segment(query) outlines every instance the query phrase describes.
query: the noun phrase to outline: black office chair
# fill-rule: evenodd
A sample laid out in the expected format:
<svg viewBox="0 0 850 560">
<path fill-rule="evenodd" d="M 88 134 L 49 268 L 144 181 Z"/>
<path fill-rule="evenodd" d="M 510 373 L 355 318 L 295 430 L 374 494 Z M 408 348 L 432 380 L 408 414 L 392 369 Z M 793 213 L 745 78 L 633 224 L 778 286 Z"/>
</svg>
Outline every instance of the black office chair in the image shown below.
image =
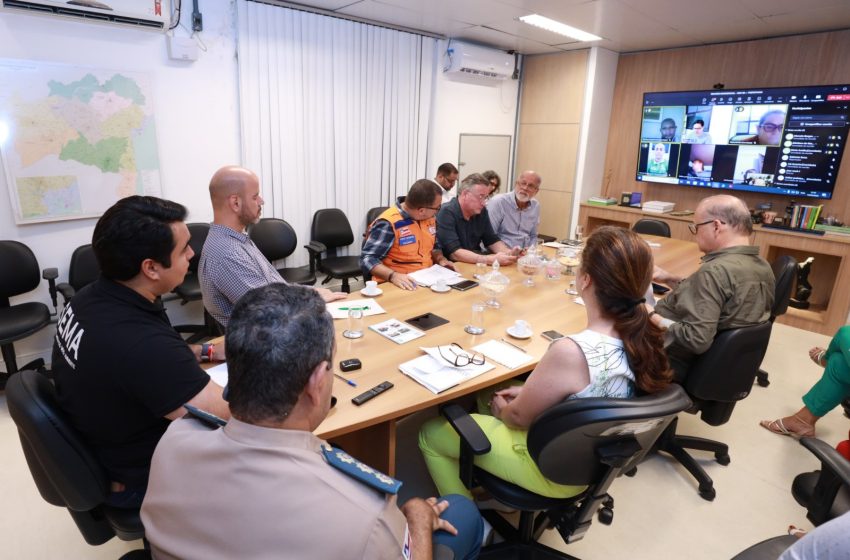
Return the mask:
<svg viewBox="0 0 850 560">
<path fill-rule="evenodd" d="M 173 293 L 177 295 L 183 305 L 203 299 L 199 281 L 198 268 L 202 250 L 210 227 L 208 223 L 187 223 L 190 235 L 189 243 L 195 254 L 190 261 L 188 271 L 183 282 L 174 289 Z M 191 335 L 185 341 L 191 345 L 206 338 L 218 336 L 223 333 L 219 329 L 216 322 L 204 308 L 203 316 L 204 324 L 184 324 L 173 326 L 178 333 L 187 333 Z"/>
<path fill-rule="evenodd" d="M 571 558 L 563 553 L 536 542 L 545 529 L 556 528 L 567 543 L 580 540 L 589 528 L 595 514 L 604 525 L 613 521 L 613 499 L 606 493 L 616 477 L 632 470 L 678 413 L 692 405 L 681 386 L 673 385 L 659 394 L 631 399 L 609 399 L 601 398 L 569 399 L 547 410 L 530 426 L 527 439 L 528 450 L 543 475 L 556 483 L 588 487 L 585 491 L 572 498 L 560 499 L 541 496 L 501 479 L 473 465 L 473 456 L 488 452 L 491 444 L 482 430 L 458 404 L 445 406 L 442 412 L 460 435 L 460 478 L 468 488 L 481 486 L 501 503 L 521 511 L 517 530 L 494 511 L 488 510 L 481 512 L 506 541 L 483 549 L 479 558 L 509 557 L 536 558 Z"/>
<path fill-rule="evenodd" d="M 828 444 L 815 438 L 801 438 L 800 443 L 810 451 L 821 463 L 821 470 L 800 474 L 795 477 L 792 484 L 792 494 L 798 504 L 807 509 L 807 518 L 816 526 L 850 512 L 850 463 Z M 782 535 L 761 542 L 736 555 L 732 560 L 775 560 L 782 552 L 796 541 L 796 536 Z"/>
<path fill-rule="evenodd" d="M 6 393 L 9 412 L 16 425 L 25 457 L 35 483 L 43 499 L 49 503 L 67 509 L 87 543 L 94 545 L 103 544 L 115 536 L 127 541 L 144 538 L 144 530 L 138 510 L 116 508 L 105 505 L 110 481 L 88 446 L 68 421 L 58 404 L 52 382 L 43 374 L 27 369 L 10 379 Z M 141 558 L 147 556 L 133 550 L 132 557 Z"/>
<path fill-rule="evenodd" d="M 370 209 L 367 213 L 366 218 L 366 225 L 367 229 L 374 221 L 376 219 L 385 211 L 390 207 L 388 206 L 381 206 L 375 207 Z"/>
<path fill-rule="evenodd" d="M 260 251 L 272 264 L 276 261 L 285 259 L 293 253 L 297 246 L 297 236 L 291 225 L 282 219 L 274 218 L 264 218 L 249 228 L 249 236 Z M 316 276 L 314 272 L 308 269 L 292 267 L 277 269 L 279 274 L 290 284 L 314 285 L 316 281 Z"/>
<path fill-rule="evenodd" d="M 772 267 L 775 278 L 775 289 L 774 302 L 771 312 L 770 321 L 774 322 L 777 317 L 783 315 L 787 310 L 793 287 L 796 280 L 797 260 L 787 254 L 779 257 L 772 263 Z M 760 368 L 757 374 L 757 383 L 761 386 L 766 388 L 769 384 L 769 373 Z"/>
<path fill-rule="evenodd" d="M 0 244 L 0 349 L 7 372 L 0 372 L 0 391 L 4 388 L 9 377 L 22 369 L 37 369 L 45 367 L 44 360 L 40 358 L 32 361 L 20 368 L 17 364 L 14 342 L 32 335 L 48 325 L 52 314 L 46 304 L 38 302 L 26 302 L 13 305 L 9 302 L 11 297 L 30 292 L 39 286 L 39 265 L 33 252 L 25 244 L 12 240 L 2 240 Z M 42 277 L 48 280 L 51 292 L 55 290 L 55 280 L 59 274 L 56 268 L 44 270 Z"/>
<path fill-rule="evenodd" d="M 671 238 L 671 231 L 669 226 L 666 222 L 655 219 L 646 218 L 638 220 L 633 226 L 632 229 L 635 233 Z"/>
<path fill-rule="evenodd" d="M 772 326 L 771 321 L 758 325 L 722 331 L 717 334 L 710 348 L 698 358 L 688 373 L 683 385 L 695 405 L 687 412 L 701 414 L 701 420 L 713 426 L 720 426 L 728 421 L 737 402 L 748 396 L 758 369 L 766 352 Z M 722 465 L 728 465 L 730 461 L 727 444 L 698 437 L 676 435 L 677 419 L 665 431 L 658 442 L 657 449 L 673 456 L 698 481 L 699 495 L 710 502 L 716 495 L 712 480 L 705 471 L 685 449 L 692 449 L 714 452 L 716 461 Z"/>
<path fill-rule="evenodd" d="M 342 291 L 350 293 L 349 279 L 358 277 L 362 275 L 358 256 L 337 256 L 337 249 L 351 245 L 355 239 L 347 217 L 340 209 L 320 209 L 314 214 L 311 229 L 311 242 L 305 246 L 311 257 L 310 272 L 318 271 L 327 275 L 321 284 L 325 284 L 333 278 L 342 280 Z M 323 259 L 322 253 L 327 253 Z"/>
<path fill-rule="evenodd" d="M 68 282 L 60 283 L 51 288 L 50 294 L 54 306 L 58 308 L 58 303 L 57 294 L 61 294 L 63 299 L 63 307 L 68 304 L 72 297 L 80 290 L 97 279 L 100 273 L 100 269 L 91 244 L 86 244 L 76 248 L 72 254 L 69 269 Z"/>
</svg>

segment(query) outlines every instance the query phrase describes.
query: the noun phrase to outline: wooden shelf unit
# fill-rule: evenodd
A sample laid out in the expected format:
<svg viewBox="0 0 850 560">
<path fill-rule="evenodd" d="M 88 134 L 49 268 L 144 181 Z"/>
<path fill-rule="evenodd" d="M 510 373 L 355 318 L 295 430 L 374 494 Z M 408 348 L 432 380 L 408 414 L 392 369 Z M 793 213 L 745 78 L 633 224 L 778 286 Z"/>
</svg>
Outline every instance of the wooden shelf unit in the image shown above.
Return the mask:
<svg viewBox="0 0 850 560">
<path fill-rule="evenodd" d="M 752 244 L 759 246 L 761 256 L 770 262 L 783 255 L 791 255 L 800 263 L 810 256 L 815 258 L 809 278 L 813 291 L 809 300 L 811 307 L 805 310 L 789 307 L 786 314 L 776 320 L 781 323 L 818 333 L 832 335 L 847 322 L 850 309 L 850 237 L 828 233 L 823 236 L 755 227 Z M 670 225 L 672 239 L 694 240 L 686 226 L 693 221 L 693 216 L 675 216 L 645 212 L 641 209 L 615 206 L 599 206 L 582 203 L 580 207 L 579 222 L 585 226 L 589 232 L 602 225 L 613 225 L 630 228 L 641 218 L 652 218 L 662 220 Z"/>
</svg>

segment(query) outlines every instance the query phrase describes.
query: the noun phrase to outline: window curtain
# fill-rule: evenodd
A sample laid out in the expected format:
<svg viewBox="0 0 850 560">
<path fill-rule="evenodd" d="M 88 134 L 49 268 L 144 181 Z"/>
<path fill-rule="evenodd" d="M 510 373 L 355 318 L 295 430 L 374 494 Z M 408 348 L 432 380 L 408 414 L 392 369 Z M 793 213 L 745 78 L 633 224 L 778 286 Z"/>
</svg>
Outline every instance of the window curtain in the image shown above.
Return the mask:
<svg viewBox="0 0 850 560">
<path fill-rule="evenodd" d="M 433 38 L 247 0 L 237 0 L 238 37 L 237 45 L 243 165 L 258 174 L 265 203 L 263 216 L 282 218 L 291 224 L 299 237 L 299 247 L 286 262 L 286 266 L 301 266 L 308 262 L 306 251 L 299 249 L 309 241 L 313 212 L 323 208 L 339 208 L 347 215 L 356 239 L 348 253 L 358 254 L 368 208 L 387 205 L 405 193 L 415 180 L 426 177 L 425 164 L 437 44 Z"/>
</svg>

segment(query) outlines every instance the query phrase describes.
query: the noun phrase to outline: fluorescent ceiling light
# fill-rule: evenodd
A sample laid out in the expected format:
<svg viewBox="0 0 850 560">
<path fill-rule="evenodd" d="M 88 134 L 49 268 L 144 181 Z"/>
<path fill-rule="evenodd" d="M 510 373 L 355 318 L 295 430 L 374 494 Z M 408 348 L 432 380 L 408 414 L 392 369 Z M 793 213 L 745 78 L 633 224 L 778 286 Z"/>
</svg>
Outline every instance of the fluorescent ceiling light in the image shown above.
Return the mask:
<svg viewBox="0 0 850 560">
<path fill-rule="evenodd" d="M 520 17 L 519 20 L 527 24 L 531 25 L 562 35 L 566 36 L 579 41 L 598 41 L 603 39 L 600 37 L 546 17 L 536 14 L 529 15 Z"/>
</svg>

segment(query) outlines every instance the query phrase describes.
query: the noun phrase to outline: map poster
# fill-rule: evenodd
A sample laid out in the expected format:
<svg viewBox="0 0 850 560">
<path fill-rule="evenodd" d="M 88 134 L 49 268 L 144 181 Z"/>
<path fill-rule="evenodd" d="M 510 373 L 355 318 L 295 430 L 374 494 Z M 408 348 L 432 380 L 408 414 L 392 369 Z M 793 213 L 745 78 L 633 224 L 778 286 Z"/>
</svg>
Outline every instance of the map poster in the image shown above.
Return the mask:
<svg viewBox="0 0 850 560">
<path fill-rule="evenodd" d="M 22 224 L 96 217 L 121 198 L 137 194 L 162 196 L 151 81 L 147 74 L 96 69 L 39 62 L 0 59 L 0 161 L 17 223 Z"/>
</svg>

